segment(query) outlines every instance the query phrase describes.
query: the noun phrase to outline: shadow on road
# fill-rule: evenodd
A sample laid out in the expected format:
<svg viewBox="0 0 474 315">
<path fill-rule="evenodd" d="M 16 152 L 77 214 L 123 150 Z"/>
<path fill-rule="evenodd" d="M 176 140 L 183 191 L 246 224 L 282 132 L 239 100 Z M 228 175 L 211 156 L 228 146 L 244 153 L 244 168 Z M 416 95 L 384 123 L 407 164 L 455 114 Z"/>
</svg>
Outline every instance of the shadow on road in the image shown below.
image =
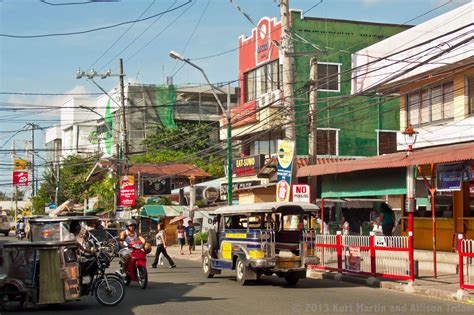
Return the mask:
<svg viewBox="0 0 474 315">
<path fill-rule="evenodd" d="M 207 296 L 186 296 L 190 291 L 199 286 L 211 283 L 213 282 L 198 282 L 182 283 L 160 282 L 149 282 L 148 287 L 144 290 L 140 289 L 137 285 L 132 283 L 132 286 L 126 288 L 126 294 L 124 299 L 119 305 L 112 307 L 108 307 L 102 306 L 96 301 L 95 297 L 84 297 L 82 301 L 55 305 L 45 305 L 33 310 L 28 310 L 27 313 L 36 315 L 45 314 L 50 314 L 52 312 L 85 313 L 96 314 L 103 312 L 107 314 L 112 313 L 115 315 L 122 314 L 127 315 L 135 314 L 134 309 L 141 306 L 155 306 L 153 313 L 159 313 L 160 305 L 170 302 L 189 302 L 219 300 L 224 300 L 224 299 Z M 16 312 L 10 314 L 22 314 L 22 312 Z"/>
</svg>

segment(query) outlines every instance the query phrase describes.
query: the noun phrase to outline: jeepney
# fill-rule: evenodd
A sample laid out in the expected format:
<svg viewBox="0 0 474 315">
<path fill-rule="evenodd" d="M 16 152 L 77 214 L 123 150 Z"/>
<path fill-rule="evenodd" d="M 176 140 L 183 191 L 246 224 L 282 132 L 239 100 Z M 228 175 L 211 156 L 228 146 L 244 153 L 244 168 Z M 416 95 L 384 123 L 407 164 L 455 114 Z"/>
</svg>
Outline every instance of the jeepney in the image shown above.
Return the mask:
<svg viewBox="0 0 474 315">
<path fill-rule="evenodd" d="M 120 303 L 125 294 L 123 282 L 117 276 L 104 273 L 113 258 L 109 255 L 110 249 L 103 247 L 104 243 L 91 243 L 95 238 L 92 230 L 88 231 L 87 245 L 82 233 L 87 224 L 96 224 L 99 218 L 84 216 L 82 217 L 37 217 L 29 218 L 28 222 L 30 229 L 28 241 L 12 242 L 4 242 L 0 244 L 0 309 L 5 310 L 20 310 L 46 304 L 54 304 L 80 300 L 83 295 L 93 294 L 101 305 L 112 306 Z M 79 255 L 79 248 L 89 246 L 88 255 Z"/>
<path fill-rule="evenodd" d="M 269 202 L 252 204 L 222 207 L 211 213 L 214 217 L 212 221 L 214 227 L 209 230 L 207 245 L 203 246 L 202 259 L 202 266 L 205 276 L 210 278 L 226 269 L 235 270 L 237 282 L 244 285 L 253 280 L 257 280 L 263 275 L 276 275 L 285 279 L 288 285 L 295 285 L 299 280 L 306 277 L 306 264 L 319 264 L 319 260 L 314 254 L 314 226 L 316 213 L 319 209 L 318 205 L 300 203 L 284 202 Z"/>
</svg>

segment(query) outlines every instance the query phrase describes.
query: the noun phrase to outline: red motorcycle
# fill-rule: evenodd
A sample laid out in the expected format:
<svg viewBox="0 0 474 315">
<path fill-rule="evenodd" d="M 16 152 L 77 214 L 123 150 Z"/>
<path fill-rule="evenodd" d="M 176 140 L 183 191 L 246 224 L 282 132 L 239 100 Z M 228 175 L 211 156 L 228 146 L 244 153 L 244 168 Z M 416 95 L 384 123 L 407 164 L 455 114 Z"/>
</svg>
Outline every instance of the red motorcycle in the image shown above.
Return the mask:
<svg viewBox="0 0 474 315">
<path fill-rule="evenodd" d="M 129 258 L 128 266 L 123 271 L 125 275 L 124 278 L 124 282 L 127 286 L 133 281 L 137 281 L 142 289 L 146 288 L 148 281 L 148 276 L 146 266 L 146 253 L 144 250 L 144 245 L 140 242 L 133 242 L 127 246 L 133 250 Z"/>
</svg>

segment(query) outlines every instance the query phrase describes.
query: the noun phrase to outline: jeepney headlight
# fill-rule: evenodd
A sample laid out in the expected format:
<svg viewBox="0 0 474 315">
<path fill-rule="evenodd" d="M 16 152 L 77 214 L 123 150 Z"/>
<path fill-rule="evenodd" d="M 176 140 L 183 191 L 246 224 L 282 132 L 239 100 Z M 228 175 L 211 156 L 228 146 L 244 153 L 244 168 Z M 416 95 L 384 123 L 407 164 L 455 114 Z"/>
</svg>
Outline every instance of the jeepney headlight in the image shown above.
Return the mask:
<svg viewBox="0 0 474 315">
<path fill-rule="evenodd" d="M 76 250 L 73 248 L 67 248 L 69 249 L 64 249 L 64 259 L 66 263 L 74 262 L 78 261 L 77 260 Z"/>
</svg>

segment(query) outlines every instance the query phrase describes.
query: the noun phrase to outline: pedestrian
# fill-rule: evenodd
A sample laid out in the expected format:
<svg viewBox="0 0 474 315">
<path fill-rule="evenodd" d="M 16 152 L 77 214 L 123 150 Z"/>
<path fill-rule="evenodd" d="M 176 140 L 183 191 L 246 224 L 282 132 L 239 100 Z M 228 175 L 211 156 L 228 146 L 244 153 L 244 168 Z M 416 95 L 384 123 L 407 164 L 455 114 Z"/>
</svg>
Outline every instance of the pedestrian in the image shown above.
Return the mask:
<svg viewBox="0 0 474 315">
<path fill-rule="evenodd" d="M 382 231 L 384 236 L 392 236 L 392 232 L 394 227 L 394 213 L 392 209 L 385 203 L 382 203 L 380 209 L 380 215 L 377 219 L 377 223 L 378 225 L 382 225 Z"/>
<path fill-rule="evenodd" d="M 193 225 L 193 221 L 191 220 L 188 221 L 188 225 L 186 228 L 186 235 L 188 243 L 189 254 L 192 254 L 192 250 L 194 245 L 194 238 L 195 228 Z"/>
<path fill-rule="evenodd" d="M 157 224 L 156 243 L 156 250 L 155 257 L 154 261 L 152 265 L 152 268 L 157 268 L 158 261 L 161 253 L 167 260 L 169 264 L 169 268 L 175 268 L 176 266 L 175 264 L 167 252 L 166 235 L 164 228 L 163 230 L 163 226 L 162 222 Z"/>
<path fill-rule="evenodd" d="M 180 248 L 180 254 L 183 255 L 183 250 L 185 243 L 185 233 L 186 231 L 184 226 L 183 225 L 183 221 L 181 220 L 179 221 L 178 222 L 177 232 L 178 234 L 178 244 Z"/>
</svg>

